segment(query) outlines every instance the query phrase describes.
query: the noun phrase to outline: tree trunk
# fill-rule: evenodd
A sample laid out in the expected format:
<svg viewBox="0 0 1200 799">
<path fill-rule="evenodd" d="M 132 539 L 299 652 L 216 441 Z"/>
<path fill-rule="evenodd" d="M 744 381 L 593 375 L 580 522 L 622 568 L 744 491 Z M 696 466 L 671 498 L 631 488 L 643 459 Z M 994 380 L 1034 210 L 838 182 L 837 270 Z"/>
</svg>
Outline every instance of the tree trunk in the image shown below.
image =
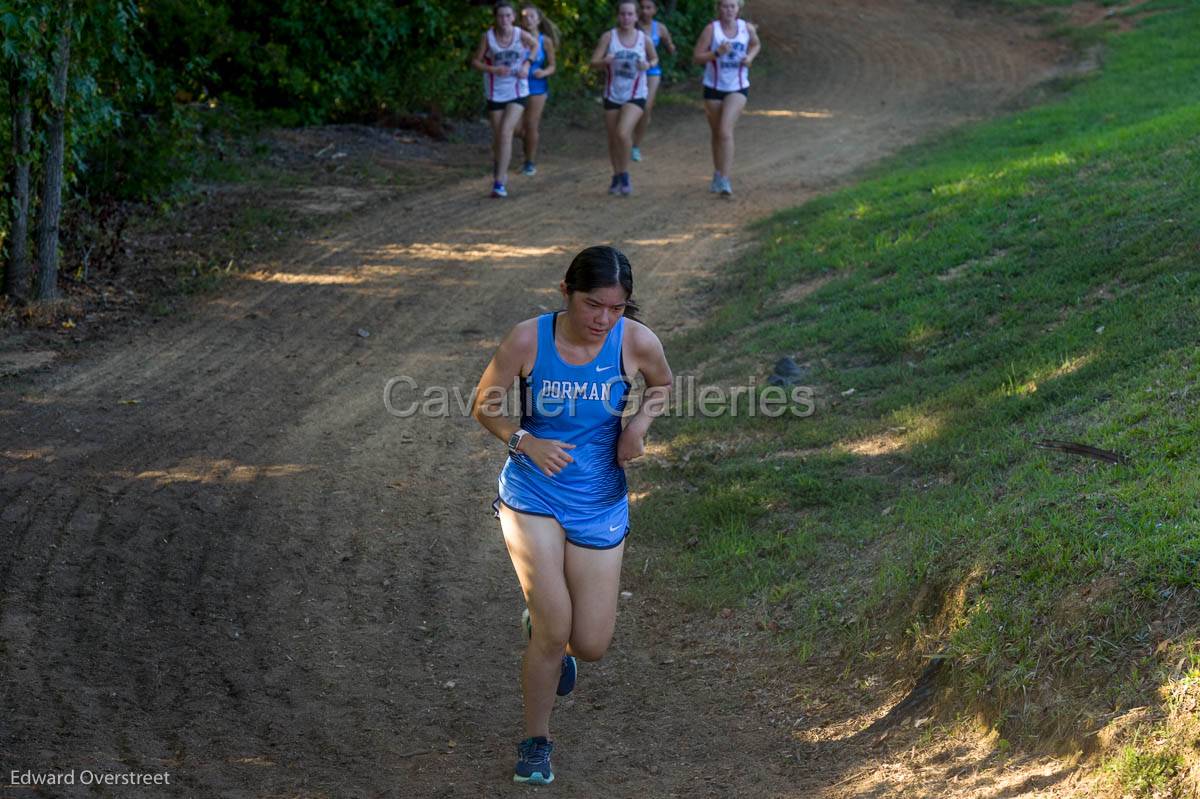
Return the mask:
<svg viewBox="0 0 1200 799">
<path fill-rule="evenodd" d="M 13 298 L 27 299 L 30 293 L 30 268 L 28 242 L 30 183 L 31 98 L 29 82 L 19 69 L 14 71 L 12 86 L 14 166 L 13 215 L 11 234 L 10 258 L 4 273 L 3 293 Z"/>
<path fill-rule="evenodd" d="M 48 120 L 46 154 L 38 224 L 37 247 L 38 264 L 37 281 L 37 300 L 48 300 L 57 297 L 59 227 L 62 208 L 62 195 L 67 97 L 67 81 L 73 20 L 71 0 L 66 0 L 64 16 L 56 48 L 54 70 L 51 87 L 51 109 Z"/>
</svg>

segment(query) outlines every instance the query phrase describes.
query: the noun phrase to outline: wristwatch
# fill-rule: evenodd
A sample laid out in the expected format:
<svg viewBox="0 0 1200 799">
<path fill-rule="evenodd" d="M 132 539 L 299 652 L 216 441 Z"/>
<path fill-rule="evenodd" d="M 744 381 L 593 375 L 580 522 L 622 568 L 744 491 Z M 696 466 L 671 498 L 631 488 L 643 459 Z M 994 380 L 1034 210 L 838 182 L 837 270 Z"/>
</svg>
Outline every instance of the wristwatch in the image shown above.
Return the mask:
<svg viewBox="0 0 1200 799">
<path fill-rule="evenodd" d="M 518 454 L 518 448 L 521 441 L 528 433 L 526 430 L 518 428 L 510 437 L 508 441 L 508 449 L 511 455 L 514 455 Z"/>
</svg>

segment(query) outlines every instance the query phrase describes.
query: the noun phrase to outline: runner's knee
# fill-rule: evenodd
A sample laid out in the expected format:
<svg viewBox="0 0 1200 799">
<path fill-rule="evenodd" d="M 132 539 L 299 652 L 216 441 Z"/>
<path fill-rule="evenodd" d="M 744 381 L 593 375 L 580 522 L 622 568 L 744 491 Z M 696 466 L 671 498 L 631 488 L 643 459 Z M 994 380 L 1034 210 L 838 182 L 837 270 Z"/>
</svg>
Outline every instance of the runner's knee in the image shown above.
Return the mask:
<svg viewBox="0 0 1200 799">
<path fill-rule="evenodd" d="M 571 653 L 578 659 L 587 662 L 599 661 L 605 654 L 611 642 L 611 634 L 604 636 L 572 635 L 570 642 Z"/>
</svg>

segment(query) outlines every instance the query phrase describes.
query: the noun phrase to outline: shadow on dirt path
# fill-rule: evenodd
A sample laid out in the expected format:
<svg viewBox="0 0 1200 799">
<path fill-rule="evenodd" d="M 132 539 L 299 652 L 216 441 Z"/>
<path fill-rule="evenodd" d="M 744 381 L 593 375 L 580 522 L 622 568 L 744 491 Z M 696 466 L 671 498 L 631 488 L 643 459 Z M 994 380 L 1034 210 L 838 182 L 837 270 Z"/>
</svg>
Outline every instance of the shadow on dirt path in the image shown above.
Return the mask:
<svg viewBox="0 0 1200 799">
<path fill-rule="evenodd" d="M 171 772 L 171 788 L 136 789 L 138 796 L 329 797 L 495 796 L 519 793 L 508 781 L 520 715 L 517 683 L 520 594 L 489 507 L 503 449 L 454 408 L 445 418 L 395 418 L 384 412 L 383 387 L 390 376 L 470 391 L 503 330 L 558 301 L 554 288 L 570 257 L 585 245 L 613 241 L 630 254 L 646 319 L 665 336 L 696 321 L 707 302 L 695 289 L 743 244 L 743 223 L 827 189 L 861 166 L 937 130 L 992 112 L 1053 73 L 1058 52 L 1015 21 L 912 0 L 856 0 L 840 4 L 755 0 L 769 60 L 755 76 L 748 113 L 739 126 L 735 199 L 710 196 L 707 129 L 697 107 L 665 109 L 656 117 L 629 199 L 609 198 L 602 128 L 580 133 L 570 149 L 590 156 L 546 158 L 536 178 L 513 177 L 511 200 L 489 201 L 483 157 L 478 177 L 368 210 L 337 234 L 307 244 L 182 319 L 98 348 L 95 358 L 8 384 L 0 395 L 4 437 L 0 460 L 0 669 L 3 674 L 0 787 L 17 771 Z M 804 675 L 767 651 L 748 658 L 744 637 L 682 614 L 645 579 L 635 532 L 617 639 L 606 661 L 583 668 L 580 687 L 556 712 L 558 792 L 574 796 L 835 796 L 873 757 L 866 745 L 796 740 L 789 702 Z M 93 795 L 80 785 L 47 795 Z"/>
</svg>

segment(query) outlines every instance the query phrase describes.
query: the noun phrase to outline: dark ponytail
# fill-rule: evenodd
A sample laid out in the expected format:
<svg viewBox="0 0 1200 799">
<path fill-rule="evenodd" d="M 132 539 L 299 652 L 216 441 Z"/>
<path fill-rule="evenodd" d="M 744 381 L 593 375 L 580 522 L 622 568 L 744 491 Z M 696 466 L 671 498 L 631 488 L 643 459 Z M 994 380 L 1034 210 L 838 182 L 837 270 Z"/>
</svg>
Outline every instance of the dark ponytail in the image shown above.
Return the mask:
<svg viewBox="0 0 1200 799">
<path fill-rule="evenodd" d="M 636 320 L 640 309 L 632 299 L 633 283 L 631 267 L 627 258 L 622 252 L 611 246 L 593 246 L 585 249 L 575 256 L 567 270 L 564 280 L 568 294 L 578 291 L 587 292 L 597 289 L 620 285 L 626 292 L 625 316 Z"/>
</svg>

